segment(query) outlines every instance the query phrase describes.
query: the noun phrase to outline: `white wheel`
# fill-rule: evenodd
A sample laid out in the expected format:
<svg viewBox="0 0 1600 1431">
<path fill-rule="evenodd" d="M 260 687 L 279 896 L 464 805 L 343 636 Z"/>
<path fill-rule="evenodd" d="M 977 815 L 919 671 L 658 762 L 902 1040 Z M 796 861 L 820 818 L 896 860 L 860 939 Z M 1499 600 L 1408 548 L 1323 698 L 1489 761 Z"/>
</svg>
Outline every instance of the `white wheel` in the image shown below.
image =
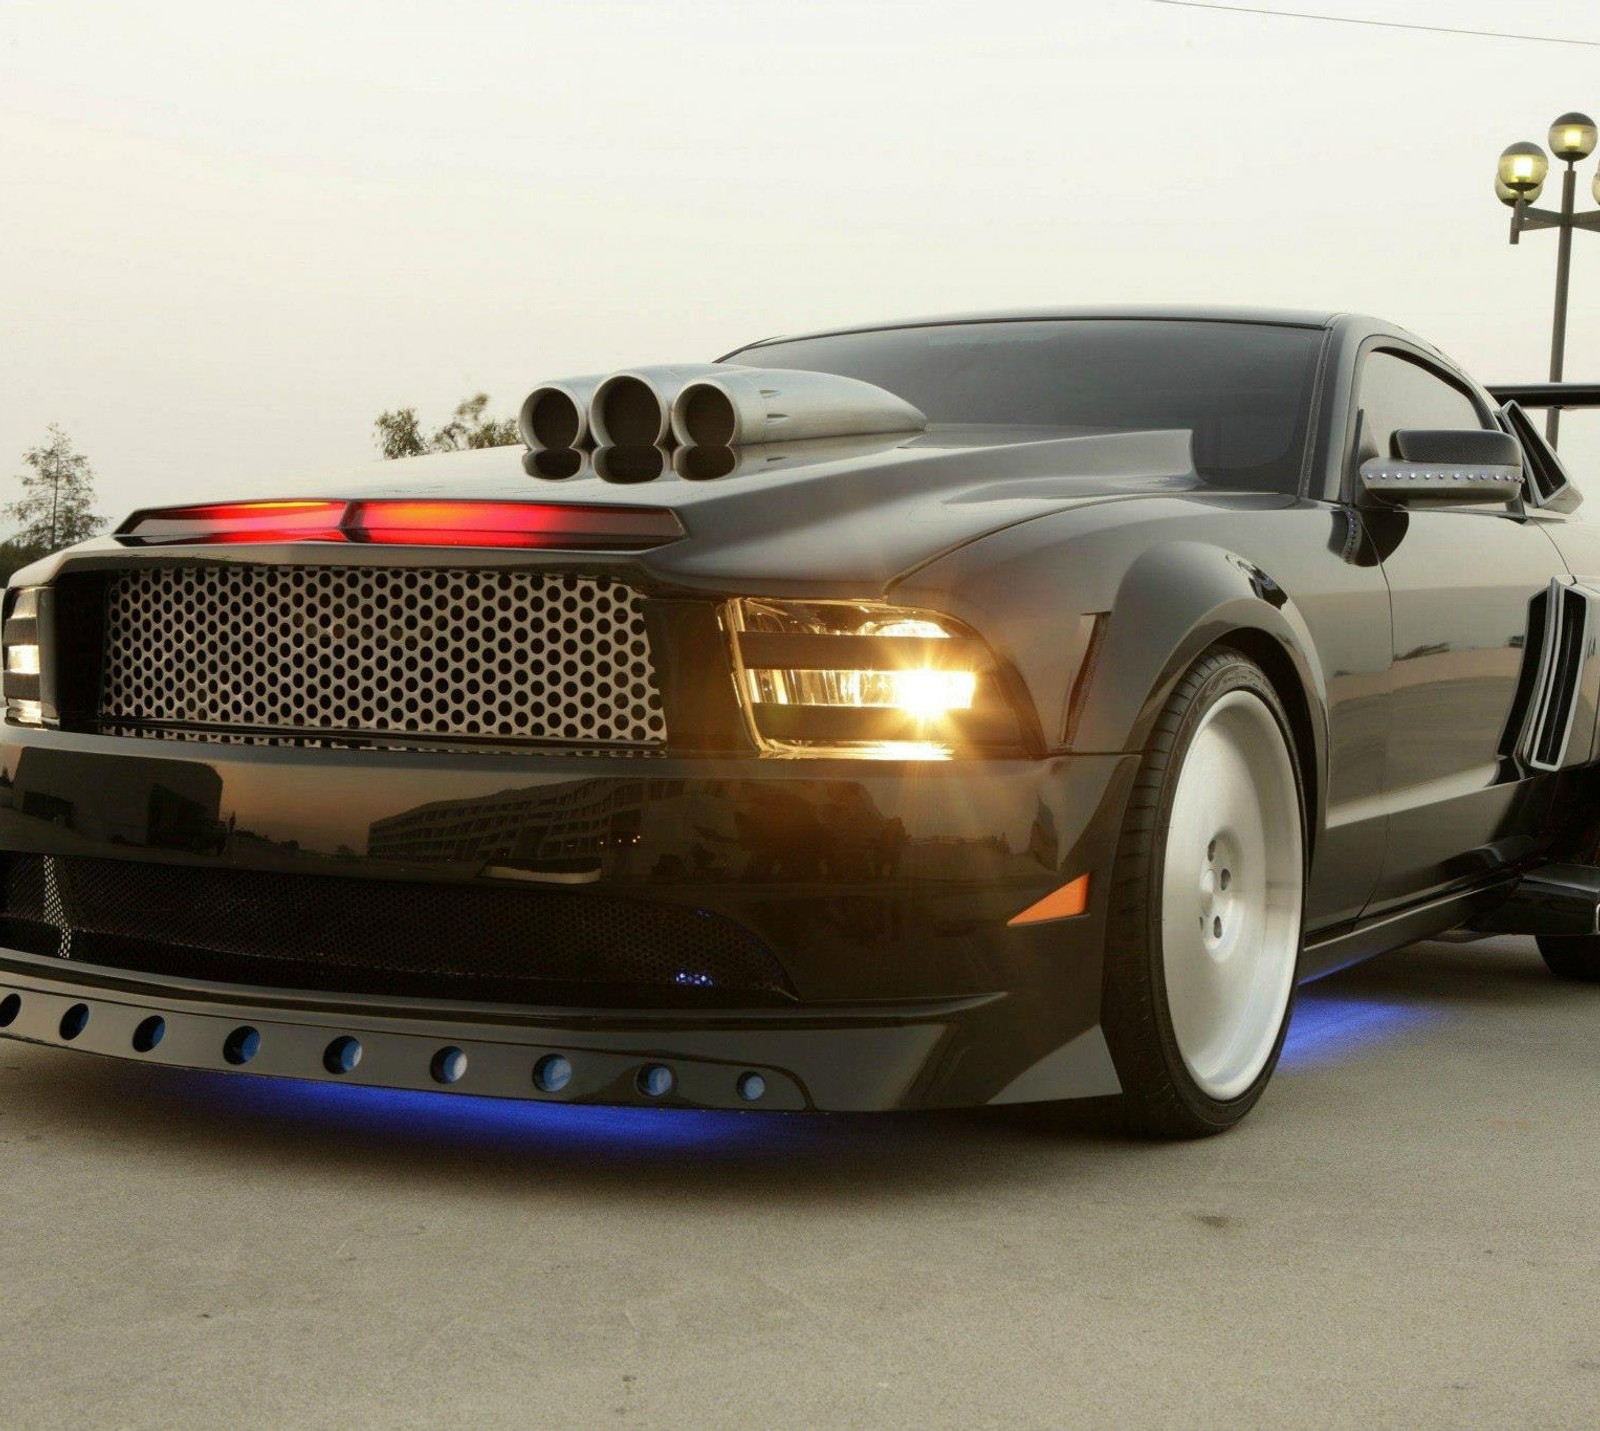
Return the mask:
<svg viewBox="0 0 1600 1431">
<path fill-rule="evenodd" d="M 1269 1082 L 1287 1028 L 1296 979 L 1303 918 L 1305 823 L 1290 720 L 1279 695 L 1261 668 L 1238 650 L 1218 646 L 1199 658 L 1175 685 L 1152 728 L 1124 817 L 1118 848 L 1106 947 L 1101 1022 L 1120 1079 L 1126 1120 L 1137 1131 L 1161 1137 L 1201 1137 L 1231 1127 L 1252 1108 Z"/>
<path fill-rule="evenodd" d="M 1161 927 L 1164 981 L 1173 1031 L 1186 1068 L 1200 1090 L 1218 1102 L 1236 1098 L 1253 1085 L 1274 1054 L 1292 993 L 1300 939 L 1303 890 L 1300 809 L 1295 773 L 1276 716 L 1252 690 L 1238 689 L 1226 693 L 1204 712 L 1182 760 L 1170 809 L 1161 885 Z"/>
</svg>

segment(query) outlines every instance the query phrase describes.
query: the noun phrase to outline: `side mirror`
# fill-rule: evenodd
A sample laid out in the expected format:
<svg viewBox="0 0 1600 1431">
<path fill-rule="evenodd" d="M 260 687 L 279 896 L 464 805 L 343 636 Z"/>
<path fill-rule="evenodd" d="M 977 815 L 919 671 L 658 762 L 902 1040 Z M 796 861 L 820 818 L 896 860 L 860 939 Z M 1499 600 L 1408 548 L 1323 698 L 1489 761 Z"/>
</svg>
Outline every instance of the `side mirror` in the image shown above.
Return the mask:
<svg viewBox="0 0 1600 1431">
<path fill-rule="evenodd" d="M 1373 457 L 1362 463 L 1359 474 L 1364 495 L 1387 503 L 1412 506 L 1519 502 L 1525 492 L 1521 450 L 1514 438 L 1503 432 L 1484 429 L 1465 430 L 1403 430 L 1393 433 L 1393 458 Z"/>
</svg>

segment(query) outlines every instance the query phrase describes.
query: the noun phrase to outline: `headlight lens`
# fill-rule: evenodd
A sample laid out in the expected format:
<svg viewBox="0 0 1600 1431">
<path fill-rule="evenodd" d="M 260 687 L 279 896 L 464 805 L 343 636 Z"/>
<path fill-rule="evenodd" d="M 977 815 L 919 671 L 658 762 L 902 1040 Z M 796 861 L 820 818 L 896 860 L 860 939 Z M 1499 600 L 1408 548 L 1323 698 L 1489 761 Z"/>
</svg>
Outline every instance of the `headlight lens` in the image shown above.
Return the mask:
<svg viewBox="0 0 1600 1431">
<path fill-rule="evenodd" d="M 1014 750 L 1022 742 L 1016 715 L 1003 692 L 994 659 L 985 642 L 948 616 L 865 603 L 826 602 L 800 603 L 747 599 L 730 603 L 729 615 L 737 652 L 740 693 L 759 739 L 770 749 L 817 752 L 819 747 L 837 747 L 842 753 L 937 758 L 967 747 Z"/>
<path fill-rule="evenodd" d="M 39 634 L 39 587 L 25 587 L 7 593 L 4 625 L 0 633 L 0 644 L 4 651 L 4 669 L 3 686 L 8 716 L 16 722 L 36 725 L 42 723 L 41 682 L 41 656 Z"/>
</svg>

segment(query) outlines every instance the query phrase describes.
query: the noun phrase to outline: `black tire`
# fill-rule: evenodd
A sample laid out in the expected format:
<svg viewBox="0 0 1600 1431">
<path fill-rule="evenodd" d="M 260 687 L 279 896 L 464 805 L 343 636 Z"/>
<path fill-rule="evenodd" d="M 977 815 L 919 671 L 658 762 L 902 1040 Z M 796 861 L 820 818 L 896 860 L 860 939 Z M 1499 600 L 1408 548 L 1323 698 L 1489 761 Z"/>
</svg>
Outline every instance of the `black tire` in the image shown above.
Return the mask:
<svg viewBox="0 0 1600 1431">
<path fill-rule="evenodd" d="M 1279 697 L 1261 669 L 1237 650 L 1219 646 L 1201 657 L 1178 683 L 1155 723 L 1130 800 L 1116 854 L 1105 960 L 1102 1023 L 1121 1084 L 1124 1123 L 1135 1133 L 1155 1138 L 1184 1139 L 1219 1134 L 1236 1124 L 1258 1101 L 1276 1065 L 1294 1006 L 1293 986 L 1265 1066 L 1245 1091 L 1222 1102 L 1211 1096 L 1195 1081 L 1184 1061 L 1168 1004 L 1162 933 L 1162 878 L 1174 795 L 1186 755 L 1207 711 L 1232 691 L 1247 691 L 1260 699 L 1275 720 L 1292 768 L 1303 852 L 1306 846 L 1303 784 L 1291 729 Z M 1297 975 L 1301 933 L 1296 927 L 1294 955 Z M 1300 889 L 1304 891 L 1304 858 L 1302 854 Z"/>
<path fill-rule="evenodd" d="M 1536 940 L 1539 950 L 1549 970 L 1560 978 L 1577 982 L 1600 983 L 1600 936 L 1541 936 Z"/>
</svg>

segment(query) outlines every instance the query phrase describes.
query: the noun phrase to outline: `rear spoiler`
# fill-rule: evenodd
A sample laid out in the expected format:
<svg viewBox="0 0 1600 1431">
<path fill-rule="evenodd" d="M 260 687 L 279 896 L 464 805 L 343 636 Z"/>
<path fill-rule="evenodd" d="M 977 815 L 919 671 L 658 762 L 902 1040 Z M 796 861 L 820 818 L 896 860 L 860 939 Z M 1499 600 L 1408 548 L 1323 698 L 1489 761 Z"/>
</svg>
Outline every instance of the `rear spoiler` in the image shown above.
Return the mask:
<svg viewBox="0 0 1600 1431">
<path fill-rule="evenodd" d="M 1525 408 L 1546 409 L 1550 408 L 1571 409 L 1600 407 L 1600 383 L 1543 383 L 1490 384 L 1487 391 L 1501 404 L 1515 402 Z"/>
</svg>

